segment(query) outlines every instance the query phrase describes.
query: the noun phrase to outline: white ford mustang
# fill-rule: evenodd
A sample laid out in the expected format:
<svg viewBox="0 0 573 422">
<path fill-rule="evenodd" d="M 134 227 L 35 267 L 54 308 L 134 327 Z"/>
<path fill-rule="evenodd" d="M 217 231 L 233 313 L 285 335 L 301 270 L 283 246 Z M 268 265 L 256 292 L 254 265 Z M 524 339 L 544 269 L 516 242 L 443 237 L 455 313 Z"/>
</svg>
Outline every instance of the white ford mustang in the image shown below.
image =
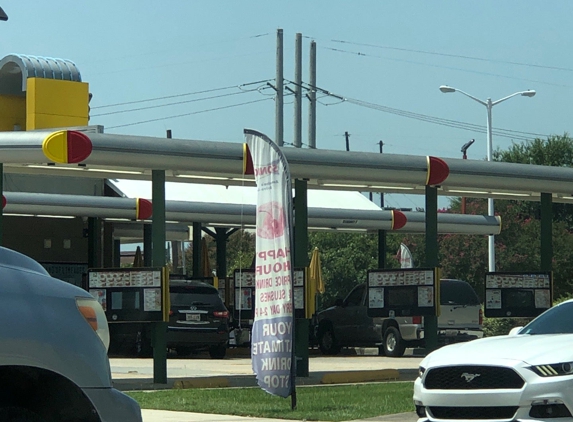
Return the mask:
<svg viewBox="0 0 573 422">
<path fill-rule="evenodd" d="M 420 363 L 419 376 L 415 382 L 413 399 L 420 422 L 425 421 L 485 421 L 530 422 L 534 421 L 557 422 L 573 421 L 573 300 L 569 300 L 551 308 L 514 334 L 492 337 L 446 346 L 431 353 Z"/>
</svg>

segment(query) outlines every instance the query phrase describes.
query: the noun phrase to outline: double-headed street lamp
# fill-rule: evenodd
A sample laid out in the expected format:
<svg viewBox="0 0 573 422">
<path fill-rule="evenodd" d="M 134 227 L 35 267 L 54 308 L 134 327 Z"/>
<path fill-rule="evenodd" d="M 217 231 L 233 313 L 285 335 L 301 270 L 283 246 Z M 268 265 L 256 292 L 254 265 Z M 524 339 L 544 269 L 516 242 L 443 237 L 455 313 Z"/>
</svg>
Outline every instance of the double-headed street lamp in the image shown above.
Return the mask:
<svg viewBox="0 0 573 422">
<path fill-rule="evenodd" d="M 532 97 L 536 94 L 535 90 L 520 91 L 495 101 L 492 101 L 490 97 L 485 101 L 479 99 L 461 90 L 448 86 L 443 85 L 439 88 L 441 92 L 446 93 L 458 92 L 485 106 L 487 110 L 487 160 L 492 162 L 492 151 L 493 147 L 492 142 L 492 107 L 515 96 L 522 95 L 520 96 Z M 495 239 L 494 235 L 490 235 L 488 241 L 488 264 L 489 272 L 495 272 Z M 494 216 L 494 205 L 493 198 L 488 198 L 488 215 Z"/>
</svg>

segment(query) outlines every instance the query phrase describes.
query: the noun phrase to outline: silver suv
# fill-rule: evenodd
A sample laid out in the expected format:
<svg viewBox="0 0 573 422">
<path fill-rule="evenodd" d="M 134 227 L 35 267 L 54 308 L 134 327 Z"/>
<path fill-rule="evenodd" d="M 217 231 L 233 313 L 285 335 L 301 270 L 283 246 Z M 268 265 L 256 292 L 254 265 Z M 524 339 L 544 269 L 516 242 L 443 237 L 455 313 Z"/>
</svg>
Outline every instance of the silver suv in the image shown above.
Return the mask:
<svg viewBox="0 0 573 422">
<path fill-rule="evenodd" d="M 387 318 L 372 318 L 367 315 L 366 294 L 366 284 L 359 284 L 343 299 L 337 299 L 335 305 L 316 314 L 314 320 L 314 334 L 319 347 L 324 354 L 337 354 L 342 347 L 378 347 L 380 355 L 397 357 L 402 356 L 407 347 L 420 347 L 424 345 L 423 317 L 418 316 Z M 443 279 L 440 283 L 440 300 L 441 314 L 438 320 L 438 341 L 440 345 L 471 340 L 483 337 L 482 324 L 482 309 L 478 297 L 473 289 L 467 282 L 459 280 Z"/>
<path fill-rule="evenodd" d="M 134 400 L 113 388 L 107 350 L 109 343 L 109 331 L 104 311 L 96 300 L 85 290 L 65 282 L 52 278 L 39 263 L 17 252 L 0 247 L 0 422 L 142 422 L 140 407 Z"/>
</svg>

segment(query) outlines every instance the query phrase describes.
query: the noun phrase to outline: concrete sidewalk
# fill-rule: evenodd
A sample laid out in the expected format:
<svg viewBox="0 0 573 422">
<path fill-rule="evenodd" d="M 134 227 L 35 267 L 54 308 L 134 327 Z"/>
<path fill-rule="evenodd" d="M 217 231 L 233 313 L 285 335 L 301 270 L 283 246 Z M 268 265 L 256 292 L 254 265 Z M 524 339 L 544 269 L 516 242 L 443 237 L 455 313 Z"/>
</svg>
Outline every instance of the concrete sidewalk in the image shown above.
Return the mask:
<svg viewBox="0 0 573 422">
<path fill-rule="evenodd" d="M 166 411 L 142 409 L 143 422 L 288 422 L 291 420 L 285 419 L 258 418 L 252 417 L 246 417 L 230 415 L 204 414 L 200 413 Z M 351 422 L 372 422 L 376 421 L 385 422 L 416 422 L 418 418 L 414 412 L 396 414 L 381 416 Z"/>
</svg>

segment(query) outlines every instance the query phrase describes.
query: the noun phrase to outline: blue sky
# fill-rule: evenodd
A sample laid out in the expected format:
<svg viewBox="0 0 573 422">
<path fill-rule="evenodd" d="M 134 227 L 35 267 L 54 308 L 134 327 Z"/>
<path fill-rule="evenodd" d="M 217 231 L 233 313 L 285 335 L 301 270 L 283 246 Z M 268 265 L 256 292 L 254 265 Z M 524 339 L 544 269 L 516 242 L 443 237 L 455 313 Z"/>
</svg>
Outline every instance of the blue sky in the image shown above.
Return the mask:
<svg viewBox="0 0 573 422">
<path fill-rule="evenodd" d="M 443 94 L 437 88 L 446 83 L 482 99 L 496 100 L 518 91 L 536 89 L 535 98 L 515 97 L 493 108 L 494 147 L 505 148 L 524 139 L 571 132 L 573 56 L 573 32 L 570 28 L 573 1 L 397 1 L 220 1 L 162 0 L 34 1 L 0 0 L 10 20 L 0 23 L 0 55 L 17 53 L 69 59 L 75 62 L 93 94 L 91 124 L 102 124 L 109 133 L 164 137 L 167 129 L 171 129 L 175 138 L 243 142 L 242 129 L 248 126 L 275 137 L 273 92 L 264 81 L 275 82 L 276 29 L 284 29 L 284 79 L 294 80 L 294 44 L 297 31 L 303 35 L 303 82 L 308 82 L 309 41 L 317 42 L 317 86 L 351 100 L 343 102 L 333 97 L 322 97 L 317 108 L 317 148 L 345 150 L 345 130 L 350 133 L 350 150 L 378 152 L 380 139 L 384 142 L 384 153 L 461 157 L 460 147 L 473 137 L 477 140 L 468 152 L 469 159 L 483 159 L 486 154 L 486 108 L 459 93 Z M 291 96 L 285 99 L 285 143 L 292 142 L 294 114 Z M 424 204 L 403 195 L 387 195 L 386 205 L 405 207 Z M 303 108 L 303 145 L 307 144 L 307 101 Z M 460 129 L 463 124 L 471 124 L 472 130 Z"/>
</svg>

